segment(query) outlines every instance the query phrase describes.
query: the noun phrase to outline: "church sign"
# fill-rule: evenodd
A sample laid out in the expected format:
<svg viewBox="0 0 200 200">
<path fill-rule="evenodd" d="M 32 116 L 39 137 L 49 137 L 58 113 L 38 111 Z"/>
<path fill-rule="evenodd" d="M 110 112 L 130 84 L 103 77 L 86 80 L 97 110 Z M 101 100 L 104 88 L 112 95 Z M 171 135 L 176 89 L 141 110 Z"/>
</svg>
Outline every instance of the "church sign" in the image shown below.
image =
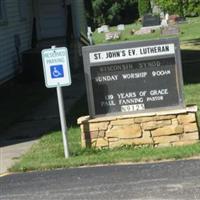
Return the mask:
<svg viewBox="0 0 200 200">
<path fill-rule="evenodd" d="M 128 114 L 132 113 L 158 111 L 170 109 L 184 108 L 184 103 L 182 89 L 183 85 L 179 41 L 175 37 L 170 39 L 166 39 L 150 41 L 130 42 L 114 44 L 83 47 L 84 67 L 87 91 L 87 95 L 90 115 L 92 117 L 99 116 Z"/>
</svg>

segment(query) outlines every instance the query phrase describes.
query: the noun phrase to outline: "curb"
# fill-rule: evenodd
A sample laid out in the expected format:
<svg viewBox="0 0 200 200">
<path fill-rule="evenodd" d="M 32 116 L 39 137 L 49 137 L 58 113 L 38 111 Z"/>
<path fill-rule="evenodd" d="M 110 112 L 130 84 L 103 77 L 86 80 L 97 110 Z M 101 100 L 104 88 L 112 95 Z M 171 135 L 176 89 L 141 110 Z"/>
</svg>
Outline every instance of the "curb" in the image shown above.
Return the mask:
<svg viewBox="0 0 200 200">
<path fill-rule="evenodd" d="M 3 177 L 8 176 L 13 174 L 14 173 L 5 172 L 7 173 L 0 174 L 0 178 Z"/>
</svg>

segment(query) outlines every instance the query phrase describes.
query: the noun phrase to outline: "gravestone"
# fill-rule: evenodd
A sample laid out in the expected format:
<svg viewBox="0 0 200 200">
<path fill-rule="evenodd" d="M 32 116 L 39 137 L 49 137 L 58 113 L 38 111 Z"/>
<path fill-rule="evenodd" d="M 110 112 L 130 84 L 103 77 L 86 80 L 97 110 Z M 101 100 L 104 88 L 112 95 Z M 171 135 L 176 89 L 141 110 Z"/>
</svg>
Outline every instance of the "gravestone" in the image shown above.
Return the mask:
<svg viewBox="0 0 200 200">
<path fill-rule="evenodd" d="M 176 15 L 169 15 L 168 20 L 168 24 L 171 25 L 176 25 L 177 23 L 178 17 L 180 16 Z"/>
<path fill-rule="evenodd" d="M 89 112 L 91 117 L 111 115 L 119 115 L 133 113 L 139 113 L 172 109 L 183 108 L 184 104 L 182 90 L 183 82 L 182 77 L 179 42 L 177 38 L 166 39 L 151 41 L 131 42 L 116 44 L 91 46 L 83 48 L 84 69 L 87 89 L 87 95 L 89 108 Z"/>
<path fill-rule="evenodd" d="M 117 30 L 120 31 L 124 31 L 125 29 L 125 25 L 124 24 L 121 24 L 117 25 Z"/>
<path fill-rule="evenodd" d="M 104 33 L 109 32 L 109 28 L 108 25 L 103 25 L 97 29 L 98 33 Z"/>
<path fill-rule="evenodd" d="M 142 23 L 143 27 L 152 26 L 159 26 L 160 24 L 160 17 L 156 15 L 147 14 L 145 15 L 144 15 Z"/>
<path fill-rule="evenodd" d="M 91 27 L 87 27 L 87 37 L 89 41 L 90 45 L 94 44 L 93 43 L 92 36 L 93 33 Z"/>
<path fill-rule="evenodd" d="M 168 27 L 168 24 L 166 19 L 162 19 L 161 22 L 161 27 Z"/>
<path fill-rule="evenodd" d="M 108 41 L 112 40 L 116 40 L 120 39 L 120 37 L 121 33 L 119 32 L 109 32 L 105 33 L 105 40 Z"/>
<path fill-rule="evenodd" d="M 147 27 L 143 27 L 138 30 L 136 31 L 135 32 L 134 34 L 136 35 L 140 35 L 149 34 L 153 33 L 153 30 L 151 28 Z"/>
<path fill-rule="evenodd" d="M 182 24 L 187 23 L 187 21 L 185 17 L 178 17 L 177 22 L 178 24 Z"/>
<path fill-rule="evenodd" d="M 163 35 L 178 35 L 180 31 L 178 26 L 174 25 L 170 25 L 166 27 L 164 27 L 162 28 L 161 33 Z"/>
</svg>

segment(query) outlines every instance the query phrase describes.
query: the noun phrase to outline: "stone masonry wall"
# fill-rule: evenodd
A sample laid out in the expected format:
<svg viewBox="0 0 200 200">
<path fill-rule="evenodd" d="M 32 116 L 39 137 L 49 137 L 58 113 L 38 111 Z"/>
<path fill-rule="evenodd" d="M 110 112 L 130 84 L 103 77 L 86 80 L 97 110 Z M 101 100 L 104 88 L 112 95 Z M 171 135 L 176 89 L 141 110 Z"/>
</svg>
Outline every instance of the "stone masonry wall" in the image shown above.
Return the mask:
<svg viewBox="0 0 200 200">
<path fill-rule="evenodd" d="M 190 106 L 185 109 L 162 112 L 131 115 L 122 116 L 102 117 L 91 119 L 87 116 L 78 119 L 78 124 L 80 124 L 81 130 L 81 137 L 82 147 L 111 148 L 118 147 L 124 145 L 137 145 L 141 146 L 146 145 L 150 145 L 155 147 L 166 146 L 174 146 L 190 144 L 197 143 L 199 140 L 199 132 L 196 114 L 197 110 L 197 106 Z"/>
</svg>

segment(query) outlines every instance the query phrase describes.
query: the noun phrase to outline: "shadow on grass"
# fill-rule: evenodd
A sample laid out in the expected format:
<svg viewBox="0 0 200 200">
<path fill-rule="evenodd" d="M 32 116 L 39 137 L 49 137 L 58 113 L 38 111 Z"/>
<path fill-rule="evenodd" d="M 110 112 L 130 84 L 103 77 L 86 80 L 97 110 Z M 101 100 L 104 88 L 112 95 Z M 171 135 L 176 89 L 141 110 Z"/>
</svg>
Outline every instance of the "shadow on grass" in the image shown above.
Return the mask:
<svg viewBox="0 0 200 200">
<path fill-rule="evenodd" d="M 193 39 L 189 40 L 186 42 L 188 46 L 200 46 L 200 38 L 196 38 L 198 39 Z M 185 43 L 184 41 L 183 43 Z"/>
</svg>

